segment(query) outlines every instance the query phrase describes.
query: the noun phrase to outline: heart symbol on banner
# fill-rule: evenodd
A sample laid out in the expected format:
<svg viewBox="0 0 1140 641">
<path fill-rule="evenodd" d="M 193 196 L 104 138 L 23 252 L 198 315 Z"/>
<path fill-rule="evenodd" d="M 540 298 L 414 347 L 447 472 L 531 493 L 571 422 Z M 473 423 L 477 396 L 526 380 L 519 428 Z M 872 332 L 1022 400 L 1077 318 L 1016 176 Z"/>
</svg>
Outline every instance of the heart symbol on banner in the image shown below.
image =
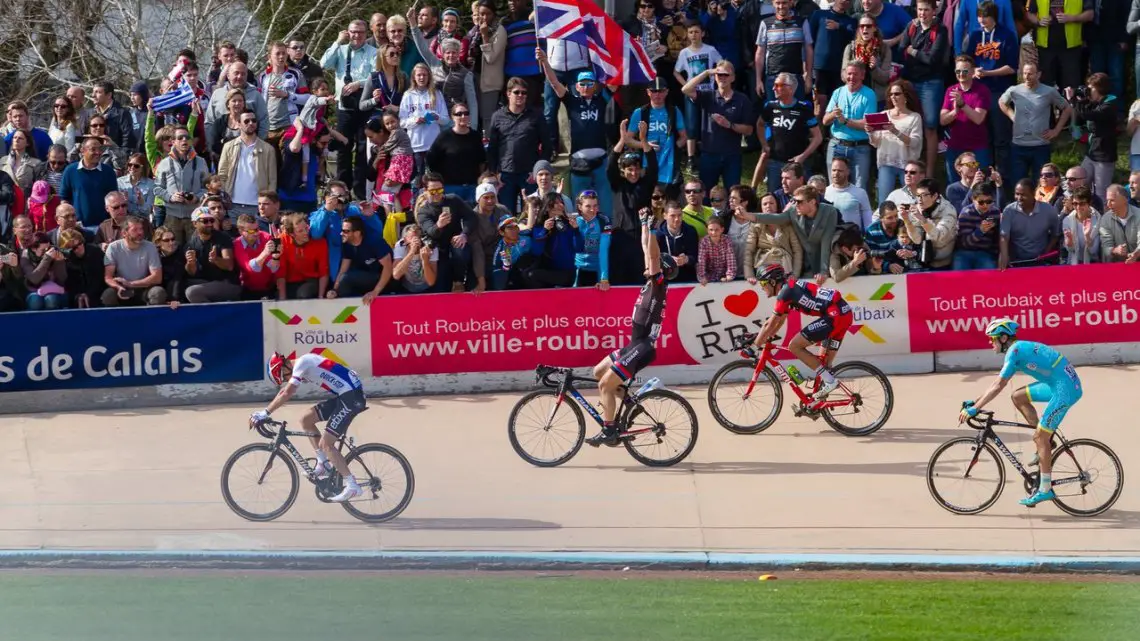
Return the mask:
<svg viewBox="0 0 1140 641">
<path fill-rule="evenodd" d="M 741 317 L 747 317 L 757 308 L 759 301 L 759 296 L 754 290 L 748 289 L 739 294 L 726 296 L 722 304 L 726 310 L 734 315 Z"/>
</svg>

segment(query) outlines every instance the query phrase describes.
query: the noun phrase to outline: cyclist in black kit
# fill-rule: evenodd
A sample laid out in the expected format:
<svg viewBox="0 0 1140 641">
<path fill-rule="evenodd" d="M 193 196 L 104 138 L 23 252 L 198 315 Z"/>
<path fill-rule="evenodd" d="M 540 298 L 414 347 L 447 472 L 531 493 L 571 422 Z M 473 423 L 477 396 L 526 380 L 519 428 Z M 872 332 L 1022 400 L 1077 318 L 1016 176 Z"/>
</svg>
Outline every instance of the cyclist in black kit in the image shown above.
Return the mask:
<svg viewBox="0 0 1140 641">
<path fill-rule="evenodd" d="M 594 369 L 594 375 L 598 382 L 604 425 L 602 431 L 584 442 L 596 447 L 602 444 L 617 446 L 623 426 L 614 425 L 620 386 L 634 378 L 639 371 L 652 363 L 655 357 L 655 343 L 660 333 L 664 317 L 668 281 L 676 277 L 679 268 L 671 255 L 662 256 L 651 228 L 651 215 L 647 208 L 640 211 L 642 249 L 645 257 L 646 279 L 634 307 L 630 343 L 604 358 Z"/>
</svg>

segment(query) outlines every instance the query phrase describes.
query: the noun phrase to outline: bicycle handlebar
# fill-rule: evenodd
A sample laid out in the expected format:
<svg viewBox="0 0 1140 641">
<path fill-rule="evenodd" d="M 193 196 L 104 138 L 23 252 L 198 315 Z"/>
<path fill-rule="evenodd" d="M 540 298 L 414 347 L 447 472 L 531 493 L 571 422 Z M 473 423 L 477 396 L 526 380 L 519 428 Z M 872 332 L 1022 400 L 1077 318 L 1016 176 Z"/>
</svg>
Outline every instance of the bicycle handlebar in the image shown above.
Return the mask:
<svg viewBox="0 0 1140 641">
<path fill-rule="evenodd" d="M 737 337 L 733 341 L 733 349 L 738 350 L 750 349 L 758 336 L 758 333 L 747 333 Z M 774 335 L 767 340 L 768 343 L 778 342 L 782 337 L 779 335 Z"/>
<path fill-rule="evenodd" d="M 969 427 L 978 430 L 983 430 L 991 427 L 993 420 L 994 412 L 991 410 L 979 410 L 975 416 L 967 418 L 966 423 Z M 962 408 L 963 410 L 970 406 L 970 402 L 962 402 Z"/>
</svg>

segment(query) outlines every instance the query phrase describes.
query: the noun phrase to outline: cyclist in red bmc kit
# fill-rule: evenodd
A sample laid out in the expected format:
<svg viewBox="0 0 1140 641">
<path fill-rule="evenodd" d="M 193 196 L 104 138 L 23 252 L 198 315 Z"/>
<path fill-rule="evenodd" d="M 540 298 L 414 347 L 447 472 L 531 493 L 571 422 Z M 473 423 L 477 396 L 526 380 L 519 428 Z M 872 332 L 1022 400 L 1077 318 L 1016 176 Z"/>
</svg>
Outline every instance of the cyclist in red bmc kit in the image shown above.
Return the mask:
<svg viewBox="0 0 1140 641">
<path fill-rule="evenodd" d="M 791 341 L 789 348 L 801 361 L 822 378 L 822 384 L 815 396 L 815 400 L 822 400 L 839 385 L 829 367 L 840 347 L 844 336 L 853 322 L 853 311 L 838 290 L 821 286 L 809 280 L 790 278 L 781 265 L 773 264 L 764 268 L 757 278 L 769 298 L 777 297 L 773 316 L 769 318 L 755 341 L 755 346 L 761 349 L 769 337 L 774 336 L 784 324 L 790 311 L 796 309 L 817 319 L 809 324 Z M 807 349 L 810 344 L 822 343 L 826 350 L 823 362 Z"/>
</svg>

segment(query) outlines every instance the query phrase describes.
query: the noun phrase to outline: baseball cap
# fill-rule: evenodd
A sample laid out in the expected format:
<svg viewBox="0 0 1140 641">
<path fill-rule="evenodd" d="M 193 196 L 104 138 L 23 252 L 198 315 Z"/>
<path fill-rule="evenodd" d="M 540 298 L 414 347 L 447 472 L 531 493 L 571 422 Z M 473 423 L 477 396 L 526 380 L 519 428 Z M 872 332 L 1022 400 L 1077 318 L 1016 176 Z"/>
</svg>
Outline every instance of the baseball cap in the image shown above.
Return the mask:
<svg viewBox="0 0 1140 641">
<path fill-rule="evenodd" d="M 213 214 L 207 208 L 203 206 L 195 209 L 192 214 L 191 219 L 192 222 L 197 222 L 203 218 L 214 218 Z"/>
<path fill-rule="evenodd" d="M 500 221 L 497 228 L 501 231 L 510 226 L 518 226 L 518 221 L 516 217 L 512 216 L 506 216 Z"/>
<path fill-rule="evenodd" d="M 668 87 L 666 81 L 662 76 L 658 75 L 649 85 L 649 90 L 654 91 L 667 91 Z"/>
<path fill-rule="evenodd" d="M 481 200 L 482 197 L 486 195 L 491 194 L 497 195 L 497 192 L 495 186 L 489 183 L 484 183 L 479 185 L 476 191 L 476 201 Z"/>
<path fill-rule="evenodd" d="M 587 70 L 579 73 L 577 77 L 577 82 L 581 82 L 585 81 L 596 82 L 595 74 L 591 71 Z"/>
</svg>

